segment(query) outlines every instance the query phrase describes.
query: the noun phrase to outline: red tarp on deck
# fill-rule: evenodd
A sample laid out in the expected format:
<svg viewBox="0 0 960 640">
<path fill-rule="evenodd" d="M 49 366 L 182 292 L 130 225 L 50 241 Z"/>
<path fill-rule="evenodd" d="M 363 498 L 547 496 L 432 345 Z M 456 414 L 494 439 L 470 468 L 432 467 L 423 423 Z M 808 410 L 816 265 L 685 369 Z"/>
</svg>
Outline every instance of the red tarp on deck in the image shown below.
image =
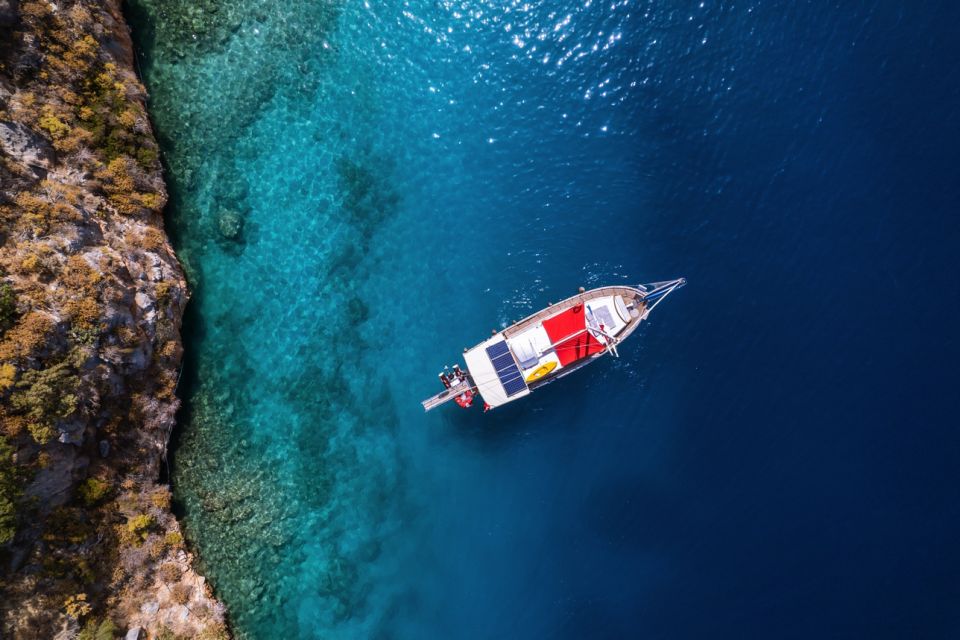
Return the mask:
<svg viewBox="0 0 960 640">
<path fill-rule="evenodd" d="M 584 306 L 580 304 L 550 319 L 543 321 L 543 326 L 555 348 L 561 366 L 565 366 L 579 359 L 604 350 L 604 346 L 597 341 L 591 334 L 584 332 L 557 345 L 556 342 L 586 327 L 585 319 Z"/>
</svg>

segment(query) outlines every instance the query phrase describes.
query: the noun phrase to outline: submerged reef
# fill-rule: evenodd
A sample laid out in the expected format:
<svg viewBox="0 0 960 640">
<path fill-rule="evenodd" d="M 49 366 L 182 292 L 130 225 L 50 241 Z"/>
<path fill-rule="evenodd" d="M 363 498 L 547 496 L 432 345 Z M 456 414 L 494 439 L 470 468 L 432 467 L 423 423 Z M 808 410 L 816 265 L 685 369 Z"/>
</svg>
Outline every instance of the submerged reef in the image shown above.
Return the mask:
<svg viewBox="0 0 960 640">
<path fill-rule="evenodd" d="M 106 638 L 129 631 L 128 636 L 226 638 L 225 610 L 192 567 L 192 558 L 170 509 L 171 493 L 158 479 L 178 404 L 175 392 L 183 352 L 180 336 L 181 317 L 188 295 L 184 275 L 163 230 L 162 210 L 167 198 L 150 121 L 145 110 L 145 91 L 135 74 L 130 37 L 117 0 L 63 2 L 0 0 L 0 621 L 0 638 Z"/>
<path fill-rule="evenodd" d="M 338 3 L 243 2 L 196 14 L 205 33 L 222 32 L 226 13 L 240 18 L 240 27 L 226 39 L 193 43 L 183 37 L 182 15 L 172 15 L 167 0 L 132 0 L 130 14 L 168 175 L 171 232 L 192 284 L 191 308 L 185 325 L 190 361 L 179 390 L 184 403 L 171 470 L 185 534 L 198 551 L 198 566 L 230 608 L 233 627 L 244 637 L 382 637 L 390 634 L 397 587 L 379 572 L 404 521 L 402 463 L 395 433 L 394 401 L 383 377 L 366 359 L 376 357 L 378 337 L 365 326 L 376 312 L 368 297 L 377 263 L 377 238 L 398 213 L 402 197 L 396 187 L 397 159 L 375 134 L 382 105 L 355 67 L 337 59 L 344 31 Z"/>
</svg>

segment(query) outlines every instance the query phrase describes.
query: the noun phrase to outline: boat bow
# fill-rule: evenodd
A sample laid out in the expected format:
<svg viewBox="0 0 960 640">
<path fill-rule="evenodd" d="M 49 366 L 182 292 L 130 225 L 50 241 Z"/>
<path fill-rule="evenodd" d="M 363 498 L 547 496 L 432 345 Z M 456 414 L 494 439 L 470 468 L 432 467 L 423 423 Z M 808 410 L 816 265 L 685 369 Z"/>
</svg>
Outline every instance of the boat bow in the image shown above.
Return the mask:
<svg viewBox="0 0 960 640">
<path fill-rule="evenodd" d="M 646 319 L 655 307 L 672 292 L 686 285 L 686 278 L 680 278 L 673 280 L 637 285 L 637 289 L 641 292 L 646 308 L 641 319 Z"/>
</svg>

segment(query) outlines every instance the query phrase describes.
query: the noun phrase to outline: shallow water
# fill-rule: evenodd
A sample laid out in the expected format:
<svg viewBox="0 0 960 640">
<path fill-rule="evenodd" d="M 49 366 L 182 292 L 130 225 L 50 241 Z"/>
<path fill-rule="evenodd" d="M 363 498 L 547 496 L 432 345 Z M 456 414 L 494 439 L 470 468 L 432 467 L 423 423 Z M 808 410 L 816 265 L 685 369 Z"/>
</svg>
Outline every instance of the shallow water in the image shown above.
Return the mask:
<svg viewBox="0 0 960 640">
<path fill-rule="evenodd" d="M 308 3 L 133 0 L 130 11 L 171 184 L 170 227 L 195 291 L 185 331 L 189 355 L 172 477 L 187 533 L 242 638 L 810 637 L 816 635 L 944 637 L 957 626 L 959 508 L 956 499 L 956 338 L 960 286 L 954 262 L 960 193 L 956 9 L 939 3 L 648 3 L 464 2 Z M 437 391 L 436 371 L 490 331 L 583 287 L 679 277 L 690 280 L 613 359 L 490 415 L 449 408 L 424 416 L 418 401 Z"/>
</svg>

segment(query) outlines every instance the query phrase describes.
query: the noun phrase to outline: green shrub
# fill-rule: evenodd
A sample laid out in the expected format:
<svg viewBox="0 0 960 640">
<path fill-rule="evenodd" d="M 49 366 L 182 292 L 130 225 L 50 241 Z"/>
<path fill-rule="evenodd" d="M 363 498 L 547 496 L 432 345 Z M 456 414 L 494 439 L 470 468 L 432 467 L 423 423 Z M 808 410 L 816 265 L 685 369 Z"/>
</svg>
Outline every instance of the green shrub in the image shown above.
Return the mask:
<svg viewBox="0 0 960 640">
<path fill-rule="evenodd" d="M 87 478 L 79 487 L 78 492 L 81 499 L 87 507 L 93 506 L 105 498 L 111 489 L 109 483 L 96 478 Z"/>
<path fill-rule="evenodd" d="M 136 160 L 144 169 L 149 170 L 153 169 L 158 157 L 156 150 L 148 147 L 139 147 L 136 152 Z"/>
<path fill-rule="evenodd" d="M 116 628 L 114 624 L 111 620 L 107 619 L 97 624 L 95 620 L 88 621 L 75 640 L 113 640 L 116 632 Z"/>
<path fill-rule="evenodd" d="M 6 544 L 12 540 L 16 532 L 16 500 L 20 492 L 13 460 L 13 449 L 4 438 L 0 435 L 0 545 Z"/>
<path fill-rule="evenodd" d="M 139 536 L 140 540 L 145 540 L 150 530 L 154 527 L 155 523 L 152 517 L 146 514 L 141 514 L 128 519 L 127 528 L 130 533 Z"/>
<path fill-rule="evenodd" d="M 30 422 L 27 426 L 28 430 L 35 442 L 42 445 L 47 443 L 54 439 L 56 432 L 54 428 L 49 423 L 43 422 Z"/>
<path fill-rule="evenodd" d="M 13 540 L 16 533 L 16 508 L 14 503 L 5 496 L 0 495 L 0 545 L 4 545 Z"/>
<path fill-rule="evenodd" d="M 12 286 L 8 283 L 0 283 L 0 335 L 13 326 L 17 318 L 16 299 L 16 294 Z"/>
<path fill-rule="evenodd" d="M 183 536 L 180 532 L 176 531 L 171 531 L 166 534 L 164 538 L 164 543 L 168 546 L 172 548 L 177 549 L 183 546 L 184 542 Z"/>
<path fill-rule="evenodd" d="M 10 399 L 13 408 L 25 414 L 30 423 L 28 428 L 36 441 L 40 444 L 44 444 L 50 440 L 55 433 L 54 427 L 57 420 L 69 417 L 77 410 L 77 399 L 75 393 L 80 380 L 73 374 L 69 363 L 64 362 L 47 369 L 26 371 L 15 386 L 15 390 Z"/>
</svg>

